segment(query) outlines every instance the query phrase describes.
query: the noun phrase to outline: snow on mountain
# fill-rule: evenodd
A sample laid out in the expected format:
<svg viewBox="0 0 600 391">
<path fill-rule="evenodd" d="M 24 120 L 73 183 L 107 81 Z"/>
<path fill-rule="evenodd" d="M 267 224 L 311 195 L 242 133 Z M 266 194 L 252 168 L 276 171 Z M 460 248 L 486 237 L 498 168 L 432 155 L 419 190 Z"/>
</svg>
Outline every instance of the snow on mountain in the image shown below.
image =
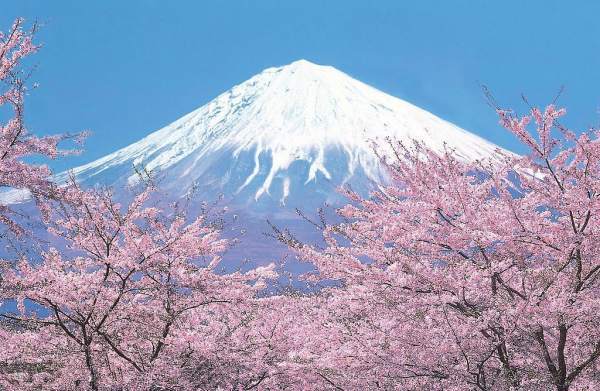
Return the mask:
<svg viewBox="0 0 600 391">
<path fill-rule="evenodd" d="M 284 202 L 290 194 L 321 178 L 339 185 L 348 181 L 359 172 L 370 180 L 381 181 L 384 174 L 369 140 L 383 140 L 387 136 L 400 140 L 418 139 L 437 150 L 442 150 L 444 141 L 465 159 L 476 159 L 493 156 L 497 146 L 407 102 L 386 94 L 359 81 L 330 66 L 320 66 L 302 59 L 282 67 L 270 68 L 225 92 L 207 104 L 137 142 L 95 161 L 72 170 L 77 178 L 85 183 L 135 181 L 133 165 L 158 173 L 167 173 L 167 186 L 183 191 L 195 181 L 235 194 L 249 189 L 254 201 L 276 193 L 280 202 Z M 304 169 L 293 169 L 300 162 Z"/>
<path fill-rule="evenodd" d="M 464 159 L 471 160 L 495 156 L 499 147 L 403 100 L 393 97 L 363 83 L 332 67 L 300 60 L 285 66 L 268 69 L 229 90 L 203 106 L 133 144 L 92 162 L 72 170 L 78 181 L 88 185 L 99 183 L 120 186 L 136 181 L 135 167 L 152 172 L 161 178 L 160 187 L 175 199 L 184 195 L 195 186 L 201 196 L 209 201 L 222 194 L 226 205 L 243 215 L 257 227 L 268 218 L 286 226 L 295 217 L 294 206 L 311 213 L 325 202 L 336 204 L 340 200 L 336 188 L 343 184 L 350 184 L 357 190 L 366 192 L 375 184 L 385 181 L 385 173 L 372 149 L 372 141 L 383 141 L 387 137 L 403 141 L 420 140 L 440 152 L 446 143 Z M 4 194 L 5 200 L 22 198 L 23 193 Z M 57 175 L 59 181 L 65 180 L 67 173 Z M 257 242 L 261 252 L 267 251 Z"/>
</svg>

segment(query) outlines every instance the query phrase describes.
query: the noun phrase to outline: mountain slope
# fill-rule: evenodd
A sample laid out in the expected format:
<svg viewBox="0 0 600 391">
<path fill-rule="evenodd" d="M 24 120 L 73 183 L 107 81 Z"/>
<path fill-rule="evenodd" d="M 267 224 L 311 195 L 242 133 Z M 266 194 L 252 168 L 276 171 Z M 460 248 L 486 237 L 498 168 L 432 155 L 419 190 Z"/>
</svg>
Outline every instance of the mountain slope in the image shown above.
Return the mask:
<svg viewBox="0 0 600 391">
<path fill-rule="evenodd" d="M 495 156 L 499 148 L 491 143 L 407 102 L 379 91 L 329 66 L 322 66 L 301 60 L 282 67 L 270 68 L 227 91 L 205 105 L 135 143 L 90 163 L 73 169 L 76 179 L 85 185 L 105 184 L 119 187 L 137 181 L 134 167 L 154 173 L 160 180 L 160 187 L 175 201 L 197 187 L 200 198 L 211 201 L 223 196 L 222 203 L 239 216 L 250 235 L 241 251 L 246 257 L 256 253 L 261 257 L 278 256 L 260 233 L 268 229 L 265 220 L 269 219 L 281 226 L 298 226 L 295 207 L 310 213 L 325 203 L 336 205 L 341 201 L 335 188 L 346 183 L 363 193 L 385 180 L 385 173 L 373 150 L 372 141 L 384 142 L 386 137 L 403 141 L 420 140 L 435 150 L 441 151 L 445 143 L 467 161 Z M 23 193 L 13 192 L 3 197 L 14 201 L 23 198 Z M 56 176 L 59 181 L 66 180 L 67 172 Z"/>
<path fill-rule="evenodd" d="M 183 191 L 196 181 L 232 195 L 246 190 L 253 200 L 275 193 L 280 201 L 320 178 L 340 184 L 350 181 L 355 175 L 379 182 L 383 174 L 369 140 L 383 141 L 386 136 L 401 140 L 419 139 L 436 150 L 442 150 L 444 141 L 466 160 L 493 156 L 498 147 L 411 104 L 370 87 L 331 67 L 316 65 L 302 59 L 286 66 L 268 69 L 226 92 L 207 104 L 137 142 L 105 157 L 73 170 L 78 179 L 86 183 L 99 182 L 117 183 L 135 180 L 132 167 L 137 166 L 158 173 L 166 173 L 166 187 L 172 187 L 169 182 L 176 183 L 176 188 Z"/>
</svg>

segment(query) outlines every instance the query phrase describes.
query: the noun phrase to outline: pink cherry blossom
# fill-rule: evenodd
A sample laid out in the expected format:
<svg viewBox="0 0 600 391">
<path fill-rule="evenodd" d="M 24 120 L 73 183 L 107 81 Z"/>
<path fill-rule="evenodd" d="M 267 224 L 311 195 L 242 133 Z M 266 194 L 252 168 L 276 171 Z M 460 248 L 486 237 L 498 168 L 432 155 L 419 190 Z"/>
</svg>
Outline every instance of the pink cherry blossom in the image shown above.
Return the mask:
<svg viewBox="0 0 600 391">
<path fill-rule="evenodd" d="M 503 156 L 500 162 L 465 162 L 458 160 L 450 149 L 439 155 L 417 142 L 412 145 L 391 143 L 399 159 L 387 165 L 395 183 L 364 199 L 349 190 L 345 191 L 352 203 L 338 211 L 348 222 L 324 227 L 323 235 L 328 247 L 323 249 L 286 239 L 302 258 L 317 265 L 320 278 L 337 280 L 341 285 L 324 290 L 318 312 L 323 326 L 307 330 L 317 342 L 302 345 L 307 367 L 324 378 L 322 385 L 342 389 L 478 389 L 483 390 L 594 389 L 599 387 L 600 325 L 600 263 L 598 259 L 600 224 L 600 143 L 596 129 L 576 137 L 557 121 L 566 112 L 549 105 L 544 111 L 532 109 L 537 132 L 528 132 L 529 116 L 517 117 L 509 111 L 499 110 L 501 123 L 530 149 L 529 157 Z"/>
<path fill-rule="evenodd" d="M 7 33 L 0 32 L 0 111 L 5 121 L 0 120 L 0 186 L 6 189 L 22 189 L 28 191 L 38 203 L 47 198 L 54 198 L 58 196 L 56 187 L 50 179 L 50 169 L 45 165 L 38 165 L 29 163 L 25 160 L 33 155 L 39 155 L 50 158 L 54 158 L 66 152 L 58 149 L 59 142 L 71 136 L 64 135 L 41 137 L 37 137 L 28 132 L 25 120 L 25 97 L 29 91 L 26 85 L 28 74 L 21 66 L 23 59 L 40 49 L 33 42 L 33 36 L 36 31 L 36 25 L 28 32 L 23 30 L 24 21 L 18 18 Z M 17 223 L 9 206 L 4 204 L 0 204 L 0 222 L 17 234 L 24 232 L 22 226 Z M 77 139 L 84 134 L 74 137 Z M 43 208 L 41 213 L 47 212 Z"/>
<path fill-rule="evenodd" d="M 127 206 L 113 201 L 110 190 L 85 191 L 72 184 L 63 191 L 63 202 L 54 206 L 50 231 L 64 242 L 64 249 L 52 248 L 42 254 L 39 262 L 24 260 L 3 272 L 2 297 L 19 301 L 18 313 L 3 313 L 4 320 L 13 325 L 13 330 L 3 330 L 1 336 L 3 348 L 0 361 L 12 363 L 14 369 L 0 373 L 0 384 L 7 388 L 30 389 L 71 389 L 79 386 L 95 390 L 122 387 L 129 389 L 149 389 L 177 387 L 181 389 L 208 389 L 253 383 L 266 376 L 266 369 L 251 364 L 254 360 L 250 352 L 260 348 L 260 334 L 253 340 L 246 340 L 254 331 L 248 331 L 257 305 L 255 298 L 264 285 L 264 279 L 276 277 L 272 265 L 243 273 L 220 274 L 216 271 L 222 253 L 227 247 L 227 241 L 201 216 L 188 223 L 183 213 L 165 213 L 147 204 L 151 189 L 142 192 Z M 248 358 L 238 352 L 248 348 Z"/>
</svg>

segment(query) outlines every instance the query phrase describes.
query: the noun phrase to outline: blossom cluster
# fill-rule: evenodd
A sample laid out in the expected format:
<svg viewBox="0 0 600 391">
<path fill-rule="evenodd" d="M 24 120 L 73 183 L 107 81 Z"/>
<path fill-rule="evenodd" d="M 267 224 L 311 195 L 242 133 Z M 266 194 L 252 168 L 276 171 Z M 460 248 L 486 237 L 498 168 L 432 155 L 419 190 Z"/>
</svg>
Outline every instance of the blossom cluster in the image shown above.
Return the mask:
<svg viewBox="0 0 600 391">
<path fill-rule="evenodd" d="M 192 218 L 176 207 L 158 207 L 154 185 L 148 184 L 129 200 L 115 197 L 111 188 L 82 189 L 74 180 L 59 187 L 51 181 L 49 168 L 26 162 L 33 153 L 53 158 L 61 154 L 57 146 L 64 136 L 39 138 L 28 133 L 24 123 L 23 99 L 26 89 L 19 63 L 37 49 L 19 19 L 8 34 L 0 34 L 0 109 L 8 109 L 10 119 L 0 124 L 0 185 L 29 191 L 36 200 L 48 235 L 53 238 L 48 246 L 36 246 L 25 256 L 3 259 L 0 270 L 0 368 L 0 388 L 8 390 L 322 390 L 600 390 L 600 150 L 600 134 L 594 130 L 577 135 L 559 122 L 566 110 L 550 106 L 521 117 L 508 110 L 498 110 L 500 123 L 530 150 L 526 157 L 499 152 L 493 161 L 464 162 L 450 148 L 439 154 L 416 140 L 411 146 L 389 140 L 397 159 L 384 162 L 392 181 L 367 197 L 343 188 L 349 203 L 338 211 L 343 223 L 319 225 L 326 246 L 300 242 L 283 229 L 275 233 L 302 260 L 313 264 L 317 272 L 300 277 L 324 282 L 323 287 L 306 293 L 287 288 L 272 293 L 279 274 L 273 264 L 246 271 L 225 272 L 219 265 L 230 244 L 206 214 Z M 7 206 L 0 205 L 0 224 L 19 234 L 24 231 Z"/>
</svg>

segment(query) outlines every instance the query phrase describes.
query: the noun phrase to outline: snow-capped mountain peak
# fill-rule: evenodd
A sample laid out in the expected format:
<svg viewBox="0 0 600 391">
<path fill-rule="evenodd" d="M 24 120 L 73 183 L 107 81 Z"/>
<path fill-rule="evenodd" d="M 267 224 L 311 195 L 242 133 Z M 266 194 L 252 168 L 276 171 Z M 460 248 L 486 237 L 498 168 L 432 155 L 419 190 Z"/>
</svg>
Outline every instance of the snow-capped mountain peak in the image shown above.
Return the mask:
<svg viewBox="0 0 600 391">
<path fill-rule="evenodd" d="M 168 181 L 181 190 L 194 181 L 234 193 L 250 192 L 254 201 L 275 191 L 278 199 L 284 202 L 290 193 L 320 178 L 338 185 L 350 180 L 359 171 L 370 180 L 381 181 L 383 173 L 369 141 L 390 137 L 401 140 L 417 139 L 438 150 L 446 143 L 465 159 L 476 159 L 493 156 L 498 147 L 407 102 L 386 94 L 359 81 L 332 67 L 299 60 L 285 66 L 269 68 L 224 93 L 205 105 L 137 142 L 102 158 L 73 170 L 77 178 L 85 182 L 119 182 L 123 179 L 134 180 L 132 166 L 142 166 L 148 171 L 167 173 Z"/>
<path fill-rule="evenodd" d="M 295 206 L 310 214 L 323 205 L 339 206 L 346 202 L 336 188 L 347 183 L 363 195 L 387 180 L 386 173 L 373 149 L 373 141 L 384 143 L 386 137 L 403 141 L 420 140 L 435 150 L 442 151 L 445 144 L 456 151 L 462 159 L 472 160 L 497 156 L 498 147 L 489 142 L 407 102 L 384 93 L 361 82 L 334 68 L 301 60 L 282 67 L 269 68 L 227 91 L 201 107 L 135 143 L 71 171 L 82 185 L 115 185 L 117 191 L 123 186 L 139 179 L 135 169 L 153 173 L 168 201 L 174 201 L 194 191 L 198 199 L 210 202 L 220 199 L 243 228 L 245 245 L 228 251 L 228 259 L 239 261 L 245 258 L 269 262 L 284 256 L 286 249 L 266 240 L 262 234 L 270 229 L 265 220 L 303 235 L 305 240 L 315 239 L 294 211 Z M 29 199 L 26 191 L 11 190 L 0 195 L 3 203 L 19 203 Z M 65 181 L 68 173 L 57 174 L 57 181 Z M 231 227 L 226 235 L 236 236 Z"/>
</svg>

